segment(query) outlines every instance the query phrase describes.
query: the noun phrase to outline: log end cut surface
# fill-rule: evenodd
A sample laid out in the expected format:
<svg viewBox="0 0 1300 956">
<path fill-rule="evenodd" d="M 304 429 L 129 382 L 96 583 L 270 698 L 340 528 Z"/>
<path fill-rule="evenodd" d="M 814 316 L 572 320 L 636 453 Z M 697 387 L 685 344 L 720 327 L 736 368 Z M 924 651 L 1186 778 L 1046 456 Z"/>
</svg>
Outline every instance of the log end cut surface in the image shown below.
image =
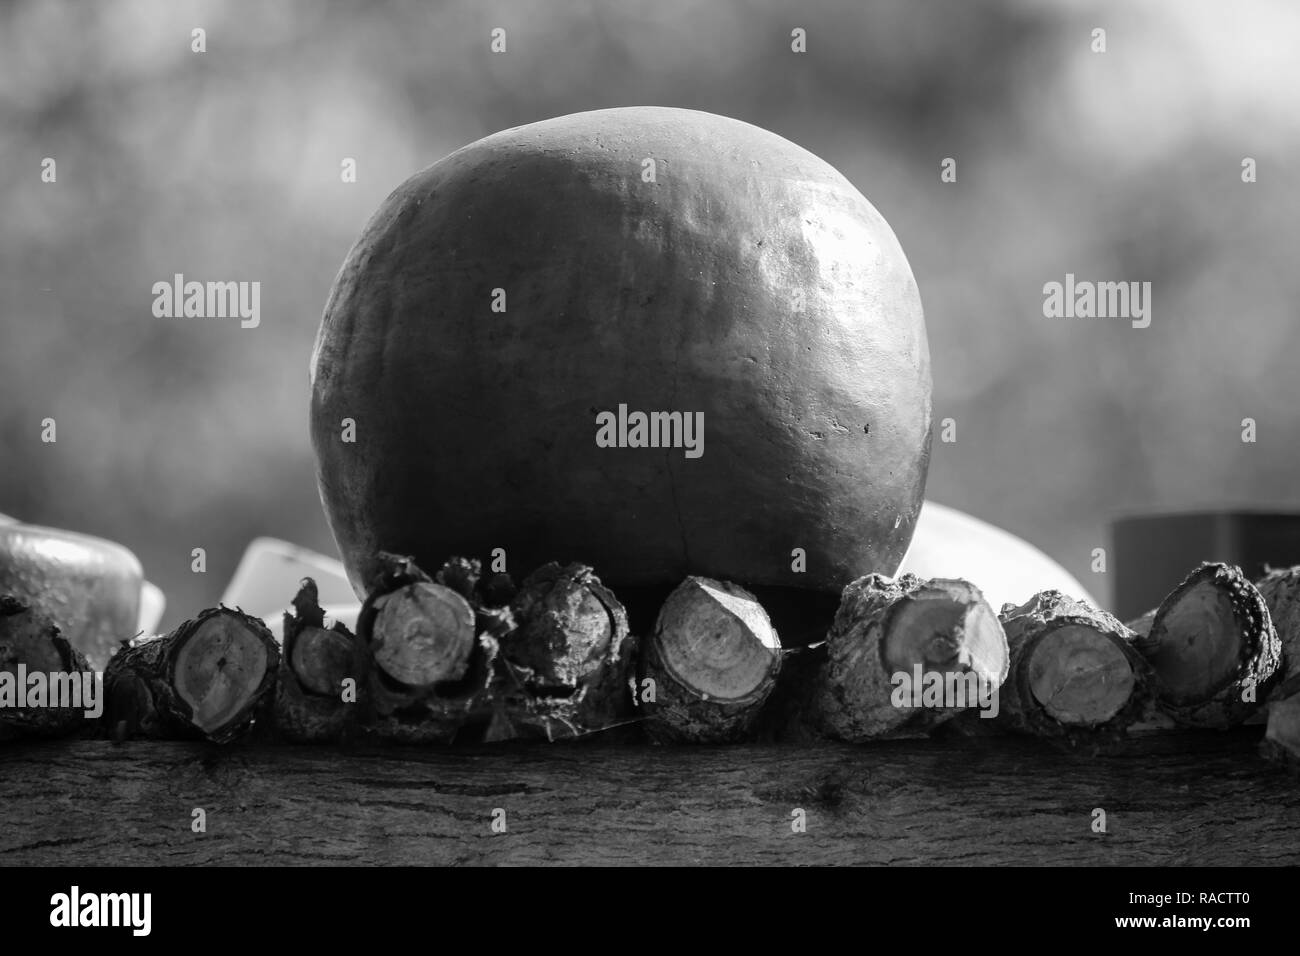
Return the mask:
<svg viewBox="0 0 1300 956">
<path fill-rule="evenodd" d="M 996 615 L 975 589 L 963 582 L 936 580 L 902 599 L 888 619 L 882 651 L 887 672 L 910 674 L 918 663 L 924 673 L 974 673 L 995 687 L 1001 684 L 1008 671 L 1008 653 L 1005 635 Z"/>
<path fill-rule="evenodd" d="M 1122 650 L 1107 636 L 1083 625 L 1063 625 L 1046 634 L 1035 646 L 1028 664 L 1028 677 L 1031 693 L 1048 714 L 1063 724 L 1090 725 L 1102 724 L 1116 716 L 1130 701 L 1136 682 L 1132 666 Z"/>
<path fill-rule="evenodd" d="M 219 613 L 204 620 L 176 652 L 174 668 L 174 684 L 177 694 L 191 707 L 193 724 L 207 734 L 224 727 L 249 704 L 262 686 L 270 663 L 267 646 L 261 637 L 253 632 L 235 614 Z"/>
<path fill-rule="evenodd" d="M 374 660 L 389 676 L 405 685 L 421 687 L 444 681 L 459 681 L 465 674 L 474 645 L 474 613 L 466 600 L 450 588 L 432 583 L 420 582 L 406 586 L 376 601 L 378 612 L 374 626 Z"/>
<path fill-rule="evenodd" d="M 704 578 L 692 577 L 678 588 L 663 606 L 655 636 L 661 661 L 681 684 L 708 700 L 729 701 L 746 699 L 771 682 L 774 663 L 780 653 L 780 641 L 765 612 L 752 595 L 737 586 Z"/>
<path fill-rule="evenodd" d="M 290 662 L 293 671 L 305 689 L 320 696 L 338 696 L 344 680 L 352 675 L 353 665 L 353 643 L 344 635 L 336 631 L 307 626 L 297 635 Z"/>
<path fill-rule="evenodd" d="M 1161 681 L 1165 698 L 1174 705 L 1196 703 L 1232 679 L 1240 667 L 1242 640 L 1232 601 L 1212 580 L 1202 580 L 1187 588 L 1174 605 L 1158 618 L 1148 637 L 1151 648 L 1148 659 Z"/>
</svg>

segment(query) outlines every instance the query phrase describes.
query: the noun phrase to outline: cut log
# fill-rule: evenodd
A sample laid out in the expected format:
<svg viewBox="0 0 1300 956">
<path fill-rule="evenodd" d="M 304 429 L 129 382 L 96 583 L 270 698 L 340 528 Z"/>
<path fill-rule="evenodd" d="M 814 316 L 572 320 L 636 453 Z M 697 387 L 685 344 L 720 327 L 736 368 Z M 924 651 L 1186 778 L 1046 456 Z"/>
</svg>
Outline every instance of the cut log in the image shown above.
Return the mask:
<svg viewBox="0 0 1300 956">
<path fill-rule="evenodd" d="M 1070 744 L 1095 743 L 1098 735 L 1120 735 L 1143 714 L 1150 676 L 1149 666 L 1133 644 L 1135 635 L 1112 615 L 1051 589 L 1036 595 L 1020 607 L 1006 606 L 1000 616 L 1010 651 L 1010 670 L 999 696 L 999 721 L 1020 732 L 1061 739 Z"/>
<path fill-rule="evenodd" d="M 326 629 L 315 582 L 307 577 L 293 601 L 294 612 L 284 614 L 284 645 L 275 700 L 275 726 L 281 736 L 292 742 L 314 743 L 336 741 L 345 738 L 354 722 L 358 668 L 356 640 L 341 621 Z M 352 681 L 350 695 L 346 693 L 348 680 Z"/>
<path fill-rule="evenodd" d="M 604 669 L 612 645 L 618 644 L 627 633 L 626 620 L 621 605 L 590 568 L 577 563 L 564 567 L 551 562 L 527 577 L 512 604 L 518 627 L 503 645 L 503 655 L 512 663 L 531 672 L 530 685 L 535 692 L 544 695 L 550 692 L 564 694 L 587 682 Z"/>
<path fill-rule="evenodd" d="M 589 566 L 549 563 L 527 577 L 508 606 L 515 627 L 502 635 L 499 678 L 494 687 L 496 708 L 487 739 L 494 741 L 517 736 L 542 736 L 549 740 L 585 735 L 620 725 L 629 719 L 630 699 L 628 680 L 631 675 L 633 644 L 624 607 Z M 481 588 L 482 601 L 498 599 L 509 591 L 498 578 L 491 592 Z M 482 605 L 479 622 L 490 622 L 502 612 Z"/>
<path fill-rule="evenodd" d="M 474 614 L 467 601 L 449 588 L 433 583 L 415 582 L 377 600 L 372 649 L 375 662 L 389 676 L 399 683 L 417 687 L 460 680 L 466 672 L 475 643 Z"/>
<path fill-rule="evenodd" d="M 344 625 L 336 622 L 334 628 L 328 630 L 315 626 L 303 626 L 296 636 L 289 665 L 305 691 L 328 698 L 338 698 L 344 680 L 352 676 L 352 637 Z"/>
<path fill-rule="evenodd" d="M 249 729 L 262 702 L 273 689 L 280 662 L 280 651 L 265 623 L 238 610 L 222 606 L 204 611 L 163 637 L 136 640 L 124 646 L 110 661 L 104 676 L 108 705 L 106 709 L 107 727 L 117 740 L 137 735 L 165 739 L 201 736 L 219 744 L 231 741 Z"/>
<path fill-rule="evenodd" d="M 452 588 L 436 583 L 407 557 L 380 553 L 380 570 L 359 614 L 357 624 L 360 678 L 359 719 L 367 731 L 385 739 L 409 743 L 450 742 L 475 713 L 485 709 L 497 648 L 496 639 L 475 633 L 475 614 L 468 601 Z"/>
<path fill-rule="evenodd" d="M 1281 668 L 1281 646 L 1264 598 L 1238 568 L 1220 563 L 1206 563 L 1197 568 L 1152 612 L 1130 626 L 1138 635 L 1136 645 L 1153 670 L 1155 703 L 1171 718 L 1182 725 L 1205 728 L 1225 728 L 1244 722 L 1265 699 Z"/>
<path fill-rule="evenodd" d="M 741 739 L 749 732 L 773 688 L 781 665 L 781 643 L 763 607 L 750 592 L 733 583 L 692 576 L 676 588 L 661 608 L 652 634 L 642 646 L 640 674 L 642 688 L 638 701 L 646 716 L 646 732 L 655 742 L 723 742 Z"/>
<path fill-rule="evenodd" d="M 1288 681 L 1300 673 L 1300 566 L 1272 570 L 1255 584 L 1267 605 L 1270 617 L 1279 638 L 1282 653 L 1281 680 Z"/>
<path fill-rule="evenodd" d="M 97 681 L 84 655 L 72 646 L 45 612 L 16 597 L 4 595 L 0 597 L 0 741 L 23 737 L 59 736 L 87 728 L 86 713 L 102 705 L 102 684 Z"/>
<path fill-rule="evenodd" d="M 904 731 L 927 731 L 971 706 L 980 705 L 996 693 L 1008 674 L 1009 656 L 1006 638 L 996 614 L 973 585 L 961 580 L 937 579 L 925 582 L 910 574 L 893 579 L 874 573 L 847 585 L 828 638 L 827 661 L 819 673 L 813 701 L 813 718 L 825 734 L 849 741 L 862 741 Z"/>
</svg>

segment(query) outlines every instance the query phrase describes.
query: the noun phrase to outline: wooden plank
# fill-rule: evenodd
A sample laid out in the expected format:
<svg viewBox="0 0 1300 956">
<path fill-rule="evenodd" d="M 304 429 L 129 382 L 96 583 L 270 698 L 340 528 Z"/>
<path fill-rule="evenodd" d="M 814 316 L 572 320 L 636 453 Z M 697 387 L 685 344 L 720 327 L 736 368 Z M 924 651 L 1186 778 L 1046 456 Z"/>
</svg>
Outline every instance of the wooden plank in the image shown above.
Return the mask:
<svg viewBox="0 0 1300 956">
<path fill-rule="evenodd" d="M 1120 752 L 1098 757 L 1060 753 L 1037 741 L 1003 738 L 885 742 L 860 746 L 617 747 L 592 741 L 463 750 L 310 748 L 139 742 L 122 745 L 80 740 L 0 747 L 0 862 L 7 864 L 554 864 L 1300 864 L 1300 788 L 1290 773 L 1257 757 L 1258 728 L 1230 732 L 1161 735 L 1132 741 Z M 193 809 L 206 810 L 207 833 L 191 832 Z M 1092 811 L 1106 811 L 1108 833 L 1092 833 Z M 807 833 L 792 832 L 792 810 L 806 811 Z M 507 832 L 493 833 L 492 813 L 504 809 Z"/>
</svg>

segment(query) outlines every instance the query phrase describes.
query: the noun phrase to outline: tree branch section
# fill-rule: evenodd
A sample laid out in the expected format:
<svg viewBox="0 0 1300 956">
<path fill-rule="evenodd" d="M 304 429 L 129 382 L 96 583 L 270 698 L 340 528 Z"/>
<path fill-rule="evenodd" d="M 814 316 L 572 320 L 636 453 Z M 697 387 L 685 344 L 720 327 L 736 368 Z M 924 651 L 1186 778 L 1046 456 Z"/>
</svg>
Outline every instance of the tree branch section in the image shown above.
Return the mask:
<svg viewBox="0 0 1300 956">
<path fill-rule="evenodd" d="M 0 739 L 59 732 L 229 743 L 239 739 L 356 745 L 360 741 L 469 746 L 520 739 L 600 736 L 608 742 L 723 743 L 995 736 L 1004 729 L 1098 752 L 1134 732 L 1164 725 L 1213 730 L 1269 721 L 1265 754 L 1291 761 L 1300 750 L 1300 678 L 1296 663 L 1300 568 L 1271 573 L 1257 588 L 1236 567 L 1201 565 L 1154 610 L 1129 626 L 1070 596 L 1049 590 L 996 614 L 975 586 L 965 580 L 868 575 L 846 586 L 826 641 L 804 648 L 785 648 L 757 596 L 736 583 L 690 576 L 663 601 L 653 628 L 638 640 L 616 595 L 584 564 L 544 564 L 517 587 L 503 571 L 484 576 L 478 561 L 452 557 L 431 577 L 408 557 L 383 553 L 353 634 L 339 623 L 327 628 L 314 581 L 305 578 L 285 618 L 283 654 L 262 622 L 230 607 L 209 608 L 164 637 L 133 641 L 114 655 L 105 674 L 106 708 L 102 721 L 63 720 L 57 712 L 0 711 Z M 68 656 L 56 625 L 10 599 L 0 615 L 0 676 L 30 665 L 65 673 L 86 667 Z"/>
</svg>

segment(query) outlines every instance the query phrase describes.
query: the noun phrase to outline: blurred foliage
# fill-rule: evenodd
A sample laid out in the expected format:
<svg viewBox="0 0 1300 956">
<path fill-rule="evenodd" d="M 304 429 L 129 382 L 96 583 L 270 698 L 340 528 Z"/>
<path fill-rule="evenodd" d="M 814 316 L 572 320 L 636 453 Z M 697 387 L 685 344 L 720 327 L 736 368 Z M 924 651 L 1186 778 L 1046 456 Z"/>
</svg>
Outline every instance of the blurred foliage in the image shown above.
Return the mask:
<svg viewBox="0 0 1300 956">
<path fill-rule="evenodd" d="M 1298 121 L 1300 9 L 1282 2 L 1101 4 L 888 0 L 662 0 L 658 2 L 206 3 L 171 0 L 31 1 L 0 4 L 0 507 L 25 520 L 105 535 L 131 546 L 170 598 L 169 623 L 216 599 L 250 538 L 267 533 L 333 553 L 315 487 L 307 429 L 307 360 L 334 272 L 372 209 L 405 177 L 461 145 L 498 129 L 581 110 L 642 103 L 698 108 L 754 122 L 798 142 L 840 168 L 887 217 L 907 251 L 925 300 L 935 375 L 935 417 L 957 420 L 957 443 L 935 445 L 928 496 L 969 511 L 1036 542 L 1090 584 L 1089 559 L 1115 513 L 1190 506 L 1295 505 L 1293 444 L 1300 435 L 1300 391 L 1289 372 L 1300 345 L 1296 240 Z M 261 280 L 262 326 L 153 318 L 151 284 L 179 271 L 192 278 Z M 1140 332 L 1119 321 L 1044 319 L 1041 286 L 1064 276 L 1153 282 L 1154 323 Z M 1260 183 L 1240 183 L 1241 157 L 1258 159 Z M 190 548 L 208 548 L 208 574 L 190 573 Z M 940 184 L 939 162 L 958 158 L 958 184 Z M 1240 420 L 1258 419 L 1259 444 L 1240 443 Z M 340 183 L 341 158 L 357 158 L 359 183 Z M 507 29 L 508 53 L 489 53 L 489 30 Z M 58 160 L 57 187 L 39 181 L 44 156 Z M 40 420 L 58 420 L 58 444 L 40 443 Z M 808 53 L 790 53 L 792 27 L 808 30 Z M 206 28 L 208 52 L 190 52 L 190 29 Z M 1105 55 L 1089 50 L 1094 26 L 1109 31 Z"/>
</svg>

